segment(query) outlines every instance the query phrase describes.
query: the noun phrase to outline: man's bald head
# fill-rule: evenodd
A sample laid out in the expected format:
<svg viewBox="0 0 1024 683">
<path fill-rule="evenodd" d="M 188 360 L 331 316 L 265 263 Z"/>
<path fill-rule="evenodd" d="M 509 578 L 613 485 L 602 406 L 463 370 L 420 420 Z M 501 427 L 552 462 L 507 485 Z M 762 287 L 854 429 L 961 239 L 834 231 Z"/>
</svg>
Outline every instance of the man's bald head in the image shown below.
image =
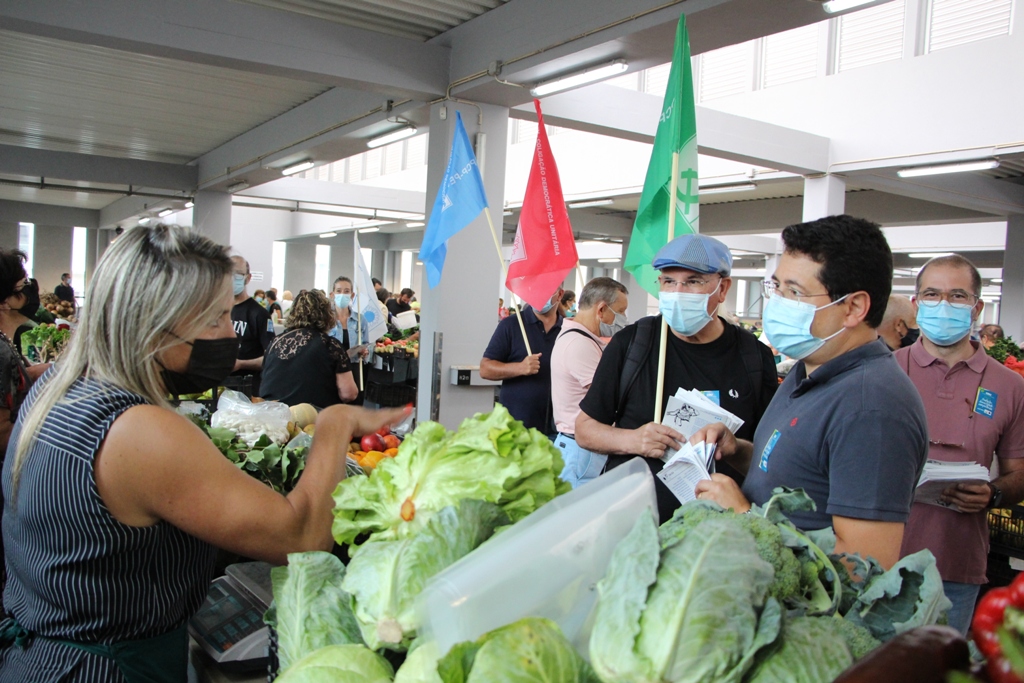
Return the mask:
<svg viewBox="0 0 1024 683">
<path fill-rule="evenodd" d="M 892 350 L 900 349 L 902 339 L 910 329 L 916 327 L 916 308 L 910 299 L 901 295 L 891 295 L 888 300 L 886 309 L 881 322 L 877 330 L 879 335 Z"/>
</svg>

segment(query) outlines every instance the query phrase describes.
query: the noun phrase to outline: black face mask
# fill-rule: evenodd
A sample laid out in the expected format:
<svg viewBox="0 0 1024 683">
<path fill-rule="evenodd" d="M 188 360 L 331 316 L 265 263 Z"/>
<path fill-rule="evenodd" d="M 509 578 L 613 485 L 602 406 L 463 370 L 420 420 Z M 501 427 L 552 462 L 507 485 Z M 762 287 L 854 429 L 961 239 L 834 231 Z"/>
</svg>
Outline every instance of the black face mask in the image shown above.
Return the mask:
<svg viewBox="0 0 1024 683">
<path fill-rule="evenodd" d="M 901 339 L 900 346 L 901 348 L 909 346 L 916 342 L 920 334 L 920 329 L 908 329 L 908 333 Z"/>
<path fill-rule="evenodd" d="M 239 348 L 238 337 L 217 339 L 197 339 L 192 342 L 184 342 L 193 347 L 186 371 L 181 373 L 164 368 L 161 374 L 168 392 L 173 395 L 202 393 L 219 385 L 233 371 Z"/>
<path fill-rule="evenodd" d="M 30 292 L 27 286 L 23 292 L 26 297 L 26 303 L 17 311 L 22 315 L 28 318 L 34 318 L 40 307 L 40 300 L 38 291 Z"/>
</svg>

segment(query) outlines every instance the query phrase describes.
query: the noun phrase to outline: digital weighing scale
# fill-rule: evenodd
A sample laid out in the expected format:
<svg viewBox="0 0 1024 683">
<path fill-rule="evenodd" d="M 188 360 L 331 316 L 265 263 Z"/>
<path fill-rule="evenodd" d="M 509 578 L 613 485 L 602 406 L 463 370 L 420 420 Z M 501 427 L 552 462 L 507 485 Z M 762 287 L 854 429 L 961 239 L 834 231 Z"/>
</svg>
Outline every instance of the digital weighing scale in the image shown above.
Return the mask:
<svg viewBox="0 0 1024 683">
<path fill-rule="evenodd" d="M 269 659 L 269 628 L 263 623 L 263 616 L 273 598 L 269 564 L 262 562 L 249 562 L 227 566 L 225 575 L 214 580 L 203 605 L 189 621 L 188 630 L 191 636 L 214 661 L 226 671 L 248 671 L 266 667 Z"/>
</svg>

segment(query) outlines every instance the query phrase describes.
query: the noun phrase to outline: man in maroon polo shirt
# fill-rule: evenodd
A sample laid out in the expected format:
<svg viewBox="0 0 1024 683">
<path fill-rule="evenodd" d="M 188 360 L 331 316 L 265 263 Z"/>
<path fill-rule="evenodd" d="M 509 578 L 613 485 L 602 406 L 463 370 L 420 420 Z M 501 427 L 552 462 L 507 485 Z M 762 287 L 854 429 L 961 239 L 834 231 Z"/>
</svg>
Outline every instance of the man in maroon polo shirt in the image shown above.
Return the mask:
<svg viewBox="0 0 1024 683">
<path fill-rule="evenodd" d="M 988 545 L 987 509 L 1012 505 L 1024 499 L 1024 379 L 988 356 L 979 344 L 970 340 L 971 327 L 982 311 L 980 275 L 974 265 L 962 256 L 955 254 L 932 259 L 918 272 L 916 289 L 917 319 L 922 335 L 914 345 L 896 351 L 896 359 L 920 393 L 927 413 L 929 433 L 929 459 L 956 462 L 973 461 L 990 468 L 994 454 L 998 459 L 999 477 L 987 484 L 961 484 L 948 488 L 942 496 L 949 508 L 921 503 L 914 504 L 903 537 L 901 556 L 927 548 L 935 554 L 946 594 L 953 603 L 948 623 L 966 634 L 980 586 L 985 583 Z"/>
</svg>

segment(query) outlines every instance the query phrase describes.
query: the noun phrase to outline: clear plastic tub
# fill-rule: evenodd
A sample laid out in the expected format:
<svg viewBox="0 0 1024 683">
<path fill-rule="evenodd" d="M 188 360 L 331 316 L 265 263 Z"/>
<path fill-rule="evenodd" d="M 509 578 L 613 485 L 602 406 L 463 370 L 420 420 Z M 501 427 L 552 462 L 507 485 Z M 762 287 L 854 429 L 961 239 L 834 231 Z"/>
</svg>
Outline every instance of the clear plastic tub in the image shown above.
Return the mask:
<svg viewBox="0 0 1024 683">
<path fill-rule="evenodd" d="M 441 656 L 457 643 L 472 640 L 489 631 L 528 616 L 546 617 L 556 622 L 583 657 L 587 657 L 597 583 L 604 575 L 615 546 L 626 536 L 646 508 L 657 514 L 654 483 L 648 466 L 636 458 L 585 485 L 554 500 L 514 526 L 496 536 L 434 578 L 422 592 L 418 606 L 423 636 L 436 642 Z"/>
</svg>

